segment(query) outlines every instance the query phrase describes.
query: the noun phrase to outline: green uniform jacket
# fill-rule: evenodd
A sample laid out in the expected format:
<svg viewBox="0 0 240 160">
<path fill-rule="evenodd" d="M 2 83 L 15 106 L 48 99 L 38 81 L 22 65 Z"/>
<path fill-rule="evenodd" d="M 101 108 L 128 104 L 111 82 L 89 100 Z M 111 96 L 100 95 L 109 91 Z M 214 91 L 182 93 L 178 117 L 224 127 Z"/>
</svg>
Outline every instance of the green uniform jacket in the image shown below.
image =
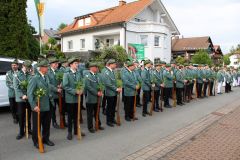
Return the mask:
<svg viewBox="0 0 240 160">
<path fill-rule="evenodd" d="M 14 71 L 11 70 L 7 72 L 6 75 L 6 85 L 8 88 L 8 97 L 10 98 L 14 98 L 15 97 L 15 93 L 13 83 Z"/>
<path fill-rule="evenodd" d="M 176 73 L 176 88 L 183 88 L 184 86 L 184 74 L 181 70 L 177 70 Z"/>
<path fill-rule="evenodd" d="M 45 76 L 45 81 L 43 78 L 40 74 L 41 73 L 35 73 L 35 74 L 31 79 L 28 85 L 27 91 L 28 101 L 30 104 L 32 109 L 34 109 L 37 105 L 37 96 L 35 95 L 35 91 L 39 88 L 45 89 L 46 93 L 43 97 L 40 98 L 40 110 L 41 112 L 46 111 L 50 111 L 50 104 L 49 90 L 50 92 L 49 80 L 47 76 Z"/>
<path fill-rule="evenodd" d="M 78 103 L 78 97 L 76 93 L 77 89 L 76 91 L 76 86 L 77 82 L 82 80 L 82 78 L 79 72 L 76 71 L 75 75 L 71 70 L 68 72 L 64 73 L 63 80 L 63 88 L 65 91 L 65 99 L 66 103 Z"/>
<path fill-rule="evenodd" d="M 150 69 L 147 70 L 145 67 L 144 69 L 141 73 L 142 83 L 142 90 L 145 91 L 150 91 L 151 87 L 151 80 Z"/>
<path fill-rule="evenodd" d="M 164 69 L 163 76 L 163 80 L 164 78 L 163 84 L 164 82 L 164 88 L 172 88 L 173 86 L 173 81 L 174 77 L 173 76 L 169 71 L 165 70 Z"/>
<path fill-rule="evenodd" d="M 56 78 L 55 73 L 56 75 L 58 71 L 56 70 L 54 75 L 54 73 L 52 69 L 50 67 L 47 74 L 47 75 L 49 79 L 50 83 L 51 90 L 50 93 L 50 98 L 56 99 L 58 98 L 58 94 L 57 90 L 58 88 L 57 89 L 58 83 L 58 82 Z"/>
<path fill-rule="evenodd" d="M 139 83 L 141 84 L 142 83 L 141 72 L 141 68 L 137 68 L 133 71 L 134 73 L 134 75 L 138 82 Z"/>
<path fill-rule="evenodd" d="M 202 70 L 197 70 L 197 83 L 203 83 L 203 75 Z"/>
<path fill-rule="evenodd" d="M 124 88 L 124 96 L 136 96 L 134 95 L 138 93 L 135 93 L 136 89 L 136 84 L 137 86 L 138 82 L 135 76 L 134 77 L 134 73 L 129 71 L 130 70 L 126 70 L 122 75 L 122 79 Z"/>
<path fill-rule="evenodd" d="M 105 86 L 105 95 L 108 96 L 116 96 L 117 94 L 117 87 L 116 78 L 114 72 L 112 71 L 107 68 L 101 73 L 102 75 L 101 74 L 102 78 L 102 81 Z"/>
<path fill-rule="evenodd" d="M 225 72 L 224 78 L 225 77 L 227 83 L 230 83 L 231 81 L 231 76 L 229 72 Z"/>
<path fill-rule="evenodd" d="M 98 86 L 101 82 L 101 81 L 98 75 L 97 74 L 93 75 L 90 71 L 84 78 L 85 86 L 84 84 L 85 88 L 85 93 L 87 94 L 86 99 L 86 103 L 95 104 L 97 103 L 98 95 L 97 96 L 98 90 Z"/>
<path fill-rule="evenodd" d="M 24 74 L 24 72 L 23 71 L 19 71 L 14 77 L 13 81 L 14 91 L 15 89 L 15 93 L 16 97 L 15 95 L 16 102 L 24 102 L 26 101 L 21 98 L 22 96 L 27 95 L 27 89 L 25 89 L 21 88 L 21 85 L 20 85 L 22 81 L 27 81 L 29 82 L 32 76 L 28 73 Z"/>
<path fill-rule="evenodd" d="M 159 71 L 155 70 L 154 72 L 153 70 L 152 77 L 156 79 L 155 88 L 155 90 L 160 90 L 161 86 L 160 86 L 162 83 L 163 79 L 162 78 L 161 71 Z"/>
</svg>

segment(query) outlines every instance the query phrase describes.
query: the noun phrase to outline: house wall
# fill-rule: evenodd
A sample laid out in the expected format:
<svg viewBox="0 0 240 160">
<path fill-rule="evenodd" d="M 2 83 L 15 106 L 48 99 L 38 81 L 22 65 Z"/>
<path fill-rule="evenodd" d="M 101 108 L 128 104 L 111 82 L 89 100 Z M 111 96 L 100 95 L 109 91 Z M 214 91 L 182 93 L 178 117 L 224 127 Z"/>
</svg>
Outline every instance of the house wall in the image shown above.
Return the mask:
<svg viewBox="0 0 240 160">
<path fill-rule="evenodd" d="M 108 38 L 113 38 L 114 40 L 114 44 L 117 44 L 120 37 L 121 28 L 119 27 L 113 27 L 115 28 L 99 29 L 98 31 L 94 30 L 94 32 L 78 33 L 74 35 L 64 36 L 62 38 L 62 50 L 64 53 L 71 52 L 78 52 L 82 51 L 95 50 L 95 38 L 99 38 L 98 37 L 102 38 L 102 40 L 106 40 Z M 80 48 L 80 39 L 85 39 L 85 47 L 84 49 Z M 69 50 L 68 47 L 68 41 L 72 41 L 71 40 L 73 41 L 73 49 Z"/>
<path fill-rule="evenodd" d="M 232 67 L 238 68 L 240 65 L 240 63 L 237 61 L 239 60 L 238 55 L 233 55 L 229 57 L 230 59 L 230 65 L 228 66 L 234 66 Z"/>
<path fill-rule="evenodd" d="M 148 44 L 145 48 L 145 57 L 151 59 L 153 62 L 154 58 L 161 58 L 161 60 L 163 60 L 167 62 L 170 62 L 171 58 L 171 38 L 172 34 L 170 32 L 170 28 L 167 24 L 159 22 L 160 16 L 157 15 L 161 13 L 157 11 L 153 11 L 148 7 L 146 9 L 130 21 L 127 23 L 126 28 L 126 44 L 131 43 L 141 44 L 141 40 L 140 36 L 143 35 L 147 35 L 148 37 Z M 160 36 L 160 45 L 158 46 L 154 46 L 154 37 L 156 36 Z M 148 20 L 145 22 L 137 22 L 136 23 L 135 18 L 138 18 L 144 20 Z"/>
</svg>

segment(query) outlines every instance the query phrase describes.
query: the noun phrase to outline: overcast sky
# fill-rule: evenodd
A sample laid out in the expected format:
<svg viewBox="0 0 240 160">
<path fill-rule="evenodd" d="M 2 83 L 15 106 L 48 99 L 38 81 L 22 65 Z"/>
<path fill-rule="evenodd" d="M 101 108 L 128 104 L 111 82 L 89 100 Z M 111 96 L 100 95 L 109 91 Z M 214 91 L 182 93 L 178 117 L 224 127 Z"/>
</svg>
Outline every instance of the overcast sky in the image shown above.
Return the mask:
<svg viewBox="0 0 240 160">
<path fill-rule="evenodd" d="M 232 46 L 235 46 L 240 43 L 240 0 L 183 0 L 162 0 L 163 3 L 174 21 L 180 32 L 184 37 L 205 36 L 210 36 L 214 44 L 220 44 L 224 54 L 228 52 Z M 74 17 L 99 10 L 114 6 L 118 4 L 118 0 L 45 0 L 46 4 L 45 19 L 45 28 L 52 28 L 56 29 L 61 22 L 67 23 L 68 24 L 72 22 Z M 28 6 L 27 11 L 28 19 L 31 20 L 33 25 L 38 28 L 37 16 L 34 4 L 34 0 L 28 0 Z M 135 0 L 127 0 L 128 3 Z"/>
</svg>

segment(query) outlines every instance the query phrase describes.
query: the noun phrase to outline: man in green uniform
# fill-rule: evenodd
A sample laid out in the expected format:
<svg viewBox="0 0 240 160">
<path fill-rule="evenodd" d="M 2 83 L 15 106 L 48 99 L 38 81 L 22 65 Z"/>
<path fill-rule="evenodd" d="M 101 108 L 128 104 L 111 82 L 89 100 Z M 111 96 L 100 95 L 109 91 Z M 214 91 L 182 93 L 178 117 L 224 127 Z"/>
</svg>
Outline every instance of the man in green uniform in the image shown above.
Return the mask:
<svg viewBox="0 0 240 160">
<path fill-rule="evenodd" d="M 152 84 L 154 83 L 154 110 L 155 112 L 159 112 L 160 108 L 159 107 L 159 102 L 160 92 L 162 81 L 163 81 L 161 73 L 161 64 L 159 63 L 155 63 L 155 69 L 152 73 L 151 78 L 152 76 L 152 81 L 154 78 L 154 81 L 156 82 L 152 82 Z"/>
<path fill-rule="evenodd" d="M 115 75 L 114 70 L 115 70 L 117 65 L 116 66 L 116 62 L 114 59 L 110 59 L 107 63 L 107 65 L 105 71 L 102 72 L 102 78 L 105 88 L 105 94 L 107 102 L 106 113 L 106 122 L 108 126 L 113 127 L 115 123 L 116 125 L 115 117 L 115 113 L 117 98 L 117 94 L 121 92 L 122 90 L 121 88 L 117 88 L 117 84 Z"/>
<path fill-rule="evenodd" d="M 77 84 L 78 83 L 83 81 L 83 80 L 79 72 L 77 72 L 78 65 L 79 59 L 75 58 L 70 58 L 68 61 L 68 63 L 70 67 L 69 72 L 64 73 L 63 80 L 63 88 L 65 91 L 65 99 L 67 108 L 68 116 L 68 133 L 67 138 L 68 140 L 72 140 L 72 129 L 74 124 L 74 135 L 77 135 L 77 127 L 78 115 L 78 96 L 81 95 L 82 95 L 83 91 L 82 90 L 78 90 L 76 86 Z M 85 136 L 85 134 L 81 132 L 82 136 Z"/>
<path fill-rule="evenodd" d="M 182 95 L 184 86 L 184 82 L 185 83 L 188 81 L 183 78 L 185 78 L 184 75 L 183 70 L 182 72 L 183 66 L 184 65 L 179 65 L 177 70 L 176 71 L 176 75 L 175 73 L 176 79 L 176 91 L 177 101 L 177 105 L 181 105 L 180 106 L 184 105 L 182 101 Z"/>
<path fill-rule="evenodd" d="M 173 79 L 174 79 L 173 75 L 173 71 L 171 71 L 171 66 L 170 64 L 166 64 L 166 68 L 163 73 L 163 79 L 164 91 L 163 95 L 164 93 L 164 107 L 168 108 L 172 108 L 172 107 L 169 103 L 169 99 L 171 95 L 171 93 L 173 86 Z"/>
<path fill-rule="evenodd" d="M 204 76 L 203 78 L 203 72 L 202 74 L 203 70 L 202 72 L 203 65 L 199 64 L 198 66 L 197 75 L 197 91 L 198 95 L 197 93 L 197 98 L 202 98 L 202 90 L 203 80 Z"/>
<path fill-rule="evenodd" d="M 30 80 L 32 75 L 31 74 L 30 70 L 32 69 L 31 61 L 26 60 L 23 64 L 22 67 L 22 69 L 16 74 L 15 75 L 13 80 L 13 84 L 15 92 L 15 96 L 17 104 L 17 113 L 19 120 L 19 133 L 16 138 L 18 140 L 19 140 L 24 137 L 24 128 L 26 132 L 26 130 L 28 130 L 28 133 L 31 134 L 31 109 L 30 105 L 27 100 L 27 85 Z M 28 127 L 27 129 L 25 124 L 26 121 L 26 108 L 28 112 Z"/>
<path fill-rule="evenodd" d="M 140 87 L 136 78 L 133 72 L 135 68 L 134 63 L 129 61 L 129 62 L 126 63 L 127 68 L 126 69 L 124 73 L 123 71 L 122 78 L 124 89 L 124 97 L 125 97 L 124 101 L 125 119 L 125 120 L 129 122 L 132 120 L 130 119 L 137 120 L 137 119 L 138 118 L 133 116 L 134 112 L 134 96 L 138 95 L 137 94 L 137 89 L 138 91 Z"/>
<path fill-rule="evenodd" d="M 84 84 L 84 88 L 87 95 L 86 98 L 87 119 L 88 123 L 88 128 L 89 132 L 94 133 L 95 131 L 94 127 L 93 126 L 93 120 L 95 117 L 95 123 L 97 122 L 99 125 L 99 130 L 103 130 L 105 129 L 101 126 L 101 122 L 99 117 L 98 108 L 98 101 L 99 97 L 101 99 L 103 95 L 103 91 L 102 88 L 98 88 L 102 85 L 100 79 L 97 74 L 99 70 L 98 65 L 97 63 L 91 62 L 89 65 L 89 73 L 83 78 L 85 79 Z M 98 118 L 96 120 L 97 113 L 98 114 Z M 98 119 L 98 122 L 96 121 Z"/>
<path fill-rule="evenodd" d="M 142 71 L 139 65 L 139 62 L 136 60 L 133 62 L 135 67 L 134 72 L 134 74 L 139 84 L 141 84 L 142 83 L 141 72 Z M 140 100 L 141 88 L 138 90 L 138 93 L 136 99 L 137 102 L 136 103 L 137 107 L 141 107 L 142 105 L 140 102 Z"/>
<path fill-rule="evenodd" d="M 50 109 L 50 96 L 49 98 L 50 90 L 50 83 L 47 75 L 46 75 L 48 71 L 48 61 L 44 59 L 44 60 L 39 61 L 38 65 L 39 69 L 38 73 L 35 73 L 35 74 L 31 79 L 28 86 L 27 90 L 27 94 L 28 100 L 31 106 L 32 111 L 32 124 L 33 128 L 32 133 L 32 139 L 35 147 L 39 149 L 38 138 L 38 112 L 40 112 L 40 122 L 42 130 L 42 137 L 43 143 L 50 146 L 54 146 L 54 143 L 49 139 L 50 133 L 51 114 Z M 45 93 L 40 99 L 40 106 L 38 106 L 38 102 L 36 94 L 35 94 L 37 89 L 42 89 L 46 92 Z"/>
<path fill-rule="evenodd" d="M 104 92 L 104 93 L 101 106 L 102 108 L 102 112 L 105 116 L 106 114 L 106 109 L 107 101 L 105 91 Z M 101 73 L 104 73 L 107 69 L 109 65 L 106 60 L 105 62 L 105 66 L 101 71 Z M 101 81 L 103 78 L 103 74 L 99 74 Z"/>
<path fill-rule="evenodd" d="M 67 113 L 67 108 L 65 98 L 65 91 L 62 87 L 62 113 L 61 113 L 63 117 L 64 126 L 67 127 L 67 124 L 65 116 Z M 59 72 L 63 74 L 69 72 L 67 69 L 68 68 L 68 64 L 67 59 L 63 58 L 65 59 L 62 59 L 60 60 L 61 64 L 61 66 L 59 70 Z"/>
<path fill-rule="evenodd" d="M 143 99 L 143 105 L 142 116 L 144 117 L 148 114 L 149 114 L 147 107 L 148 107 L 148 103 L 150 102 L 151 96 L 151 80 L 150 71 L 152 64 L 151 66 L 151 62 L 150 60 L 146 60 L 145 62 L 144 60 L 144 66 L 145 66 L 141 73 L 142 83 Z"/>
<path fill-rule="evenodd" d="M 52 124 L 54 128 L 59 129 L 59 125 L 57 124 L 56 115 L 56 107 L 57 103 L 59 106 L 58 93 L 61 93 L 62 91 L 61 87 L 56 78 L 56 75 L 58 71 L 58 66 L 59 60 L 57 58 L 53 57 L 51 58 L 49 58 L 49 64 L 50 64 L 47 75 L 49 79 L 51 89 L 50 94 L 51 101 L 50 105 L 52 120 Z"/>
<path fill-rule="evenodd" d="M 12 69 L 6 73 L 6 85 L 8 89 L 8 94 L 10 107 L 13 119 L 13 121 L 16 125 L 18 123 L 17 110 L 17 106 L 15 98 L 15 93 L 13 85 L 13 78 L 15 74 L 17 74 L 19 67 L 19 63 L 17 59 L 16 59 L 12 62 L 11 67 Z"/>
</svg>

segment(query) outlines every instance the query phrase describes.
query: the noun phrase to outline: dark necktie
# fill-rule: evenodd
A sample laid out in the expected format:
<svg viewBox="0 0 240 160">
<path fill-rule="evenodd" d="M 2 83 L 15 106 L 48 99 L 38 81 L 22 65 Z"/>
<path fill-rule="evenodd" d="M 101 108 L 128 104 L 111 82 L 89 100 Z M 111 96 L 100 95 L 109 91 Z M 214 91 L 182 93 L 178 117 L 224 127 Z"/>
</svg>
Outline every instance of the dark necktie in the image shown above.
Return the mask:
<svg viewBox="0 0 240 160">
<path fill-rule="evenodd" d="M 47 77 L 43 76 L 43 79 L 46 83 L 46 78 Z"/>
</svg>

